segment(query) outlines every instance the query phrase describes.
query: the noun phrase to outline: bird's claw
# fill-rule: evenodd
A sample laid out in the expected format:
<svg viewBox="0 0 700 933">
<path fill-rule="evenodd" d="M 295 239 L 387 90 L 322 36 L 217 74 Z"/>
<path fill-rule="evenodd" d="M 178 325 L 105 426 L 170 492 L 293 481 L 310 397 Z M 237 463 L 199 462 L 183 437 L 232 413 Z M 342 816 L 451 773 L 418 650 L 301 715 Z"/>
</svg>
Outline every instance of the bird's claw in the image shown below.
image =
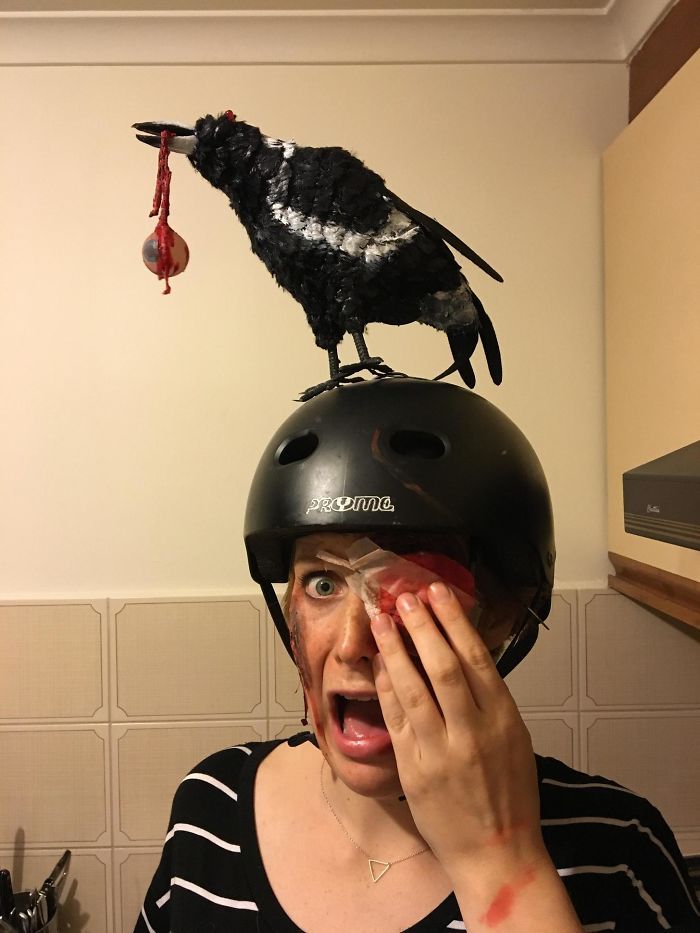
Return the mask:
<svg viewBox="0 0 700 933">
<path fill-rule="evenodd" d="M 168 139 L 168 146 L 171 151 L 178 152 L 190 156 L 194 151 L 197 142 L 194 128 L 189 126 L 172 122 L 157 122 L 147 121 L 133 124 L 132 128 L 138 131 L 135 137 L 140 141 L 157 148 L 161 145 L 161 134 L 164 130 L 173 135 Z"/>
<path fill-rule="evenodd" d="M 296 401 L 301 402 L 305 402 L 321 394 L 326 391 L 333 389 L 343 384 L 354 383 L 364 381 L 360 378 L 351 378 L 343 377 L 339 375 L 316 385 L 308 388 L 300 394 Z"/>
<path fill-rule="evenodd" d="M 339 375 L 347 376 L 351 376 L 361 371 L 366 370 L 375 374 L 382 372 L 386 374 L 393 372 L 392 368 L 384 364 L 382 357 L 372 357 L 350 364 L 345 364 L 339 368 Z"/>
<path fill-rule="evenodd" d="M 351 384 L 366 381 L 356 375 L 357 373 L 365 370 L 373 374 L 376 378 L 397 377 L 405 377 L 405 374 L 394 370 L 383 362 L 381 357 L 373 357 L 366 360 L 344 365 L 339 368 L 337 375 L 315 386 L 309 387 L 301 393 L 297 401 L 304 402 L 321 394 L 325 391 L 333 389 L 345 384 Z"/>
</svg>

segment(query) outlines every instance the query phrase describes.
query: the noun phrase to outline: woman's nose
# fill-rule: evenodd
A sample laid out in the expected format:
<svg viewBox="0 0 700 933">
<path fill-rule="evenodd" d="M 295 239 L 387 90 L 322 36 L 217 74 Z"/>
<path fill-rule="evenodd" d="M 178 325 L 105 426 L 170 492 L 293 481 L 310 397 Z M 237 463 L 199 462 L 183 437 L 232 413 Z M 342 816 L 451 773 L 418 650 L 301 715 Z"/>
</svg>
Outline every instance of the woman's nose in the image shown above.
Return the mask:
<svg viewBox="0 0 700 933">
<path fill-rule="evenodd" d="M 377 646 L 371 630 L 370 621 L 363 602 L 360 598 L 353 594 L 348 598 L 346 612 L 337 647 L 338 659 L 349 664 L 364 660 L 370 661 L 377 652 Z"/>
</svg>

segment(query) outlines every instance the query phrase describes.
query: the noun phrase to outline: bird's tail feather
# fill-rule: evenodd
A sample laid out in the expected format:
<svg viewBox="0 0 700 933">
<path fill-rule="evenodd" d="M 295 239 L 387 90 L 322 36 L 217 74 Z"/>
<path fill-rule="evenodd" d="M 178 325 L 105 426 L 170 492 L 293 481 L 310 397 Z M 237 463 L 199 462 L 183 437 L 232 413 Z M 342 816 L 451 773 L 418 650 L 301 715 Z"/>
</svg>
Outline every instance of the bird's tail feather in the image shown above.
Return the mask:
<svg viewBox="0 0 700 933">
<path fill-rule="evenodd" d="M 457 371 L 469 389 L 475 387 L 476 379 L 470 360 L 480 336 L 489 372 L 495 385 L 500 385 L 502 381 L 502 361 L 498 341 L 493 324 L 479 298 L 472 292 L 471 297 L 477 310 L 478 326 L 472 329 L 453 328 L 446 331 L 454 363 L 434 379 L 439 380 Z"/>
<path fill-rule="evenodd" d="M 470 362 L 470 358 L 475 348 L 478 335 L 476 329 L 472 332 L 461 330 L 451 330 L 446 333 L 454 361 L 452 372 L 457 371 L 464 382 L 469 388 L 474 388 L 476 381 L 475 375 Z"/>
<path fill-rule="evenodd" d="M 478 310 L 479 326 L 479 333 L 491 378 L 496 385 L 500 385 L 502 381 L 502 363 L 499 345 L 494 327 L 492 322 L 479 298 L 472 291 L 472 299 Z"/>
</svg>

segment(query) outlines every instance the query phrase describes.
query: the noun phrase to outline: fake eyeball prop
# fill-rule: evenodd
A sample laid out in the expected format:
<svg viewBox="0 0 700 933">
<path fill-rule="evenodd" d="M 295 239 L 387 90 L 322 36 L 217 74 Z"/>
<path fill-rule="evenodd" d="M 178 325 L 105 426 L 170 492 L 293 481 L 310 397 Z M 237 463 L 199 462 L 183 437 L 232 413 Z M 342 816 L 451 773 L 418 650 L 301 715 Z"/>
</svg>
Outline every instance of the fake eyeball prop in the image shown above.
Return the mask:
<svg viewBox="0 0 700 933">
<path fill-rule="evenodd" d="M 157 227 L 144 242 L 142 249 L 143 262 L 150 271 L 158 275 L 159 279 L 176 276 L 186 269 L 189 259 L 189 249 L 185 240 L 176 232 L 169 227 L 161 238 Z"/>
<path fill-rule="evenodd" d="M 163 294 L 170 294 L 169 278 L 178 274 L 186 268 L 189 258 L 189 250 L 185 240 L 164 222 L 160 220 L 158 225 L 144 243 L 142 249 L 142 256 L 144 263 L 149 270 L 158 276 L 159 281 L 165 279 L 165 287 Z"/>
<path fill-rule="evenodd" d="M 147 268 L 165 282 L 164 294 L 170 294 L 169 278 L 179 274 L 186 268 L 189 258 L 189 250 L 185 240 L 169 226 L 170 192 L 171 172 L 168 166 L 169 150 L 169 139 L 175 134 L 164 129 L 161 134 L 156 185 L 150 217 L 159 216 L 158 222 L 154 230 L 144 243 L 142 249 L 142 258 Z"/>
</svg>

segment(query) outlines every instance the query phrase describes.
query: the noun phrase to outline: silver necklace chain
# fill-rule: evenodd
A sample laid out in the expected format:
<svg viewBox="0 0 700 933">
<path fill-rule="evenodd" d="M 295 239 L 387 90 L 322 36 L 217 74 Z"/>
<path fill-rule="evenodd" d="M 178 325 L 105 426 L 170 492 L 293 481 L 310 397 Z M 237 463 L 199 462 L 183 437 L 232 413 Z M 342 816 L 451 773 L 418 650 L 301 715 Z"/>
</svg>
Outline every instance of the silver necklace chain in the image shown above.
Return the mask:
<svg viewBox="0 0 700 933">
<path fill-rule="evenodd" d="M 403 857 L 391 861 L 387 861 L 373 858 L 360 846 L 347 830 L 333 807 L 325 791 L 323 780 L 323 769 L 325 762 L 325 758 L 323 758 L 321 763 L 320 778 L 321 793 L 331 813 L 346 836 L 356 849 L 360 851 L 368 861 L 369 870 L 373 883 L 377 883 L 388 871 L 390 867 L 415 857 L 428 851 L 429 846 L 426 846 Z"/>
</svg>

